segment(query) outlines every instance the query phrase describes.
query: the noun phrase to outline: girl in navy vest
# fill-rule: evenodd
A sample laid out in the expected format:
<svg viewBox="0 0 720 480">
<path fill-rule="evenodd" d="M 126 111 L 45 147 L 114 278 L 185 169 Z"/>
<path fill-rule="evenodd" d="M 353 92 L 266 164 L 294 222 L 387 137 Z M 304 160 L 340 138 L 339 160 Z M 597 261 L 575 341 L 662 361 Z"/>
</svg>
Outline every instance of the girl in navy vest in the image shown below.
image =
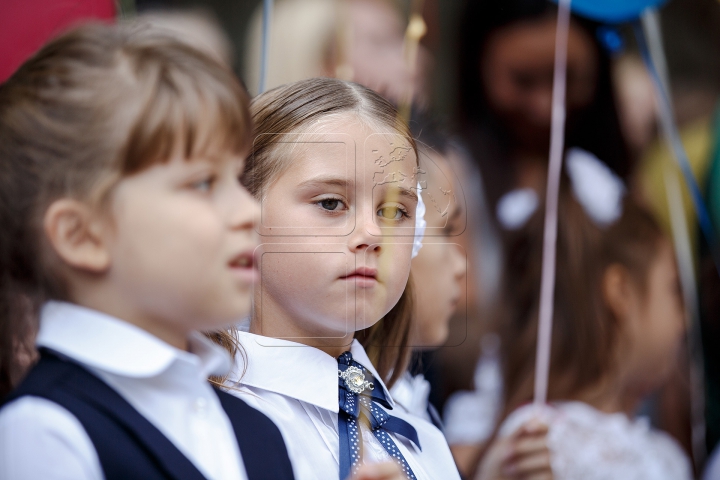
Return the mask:
<svg viewBox="0 0 720 480">
<path fill-rule="evenodd" d="M 251 142 L 247 95 L 229 70 L 197 51 L 149 30 L 125 26 L 94 25 L 77 28 L 46 45 L 0 88 L 0 320 L 8 325 L 39 316 L 38 345 L 41 359 L 0 410 L 0 478 L 7 479 L 224 479 L 293 478 L 293 473 L 281 435 L 269 419 L 237 399 L 213 389 L 207 377 L 225 375 L 231 363 L 228 353 L 197 332 L 225 326 L 248 312 L 256 273 L 253 256 L 258 205 L 238 181 Z"/>
</svg>

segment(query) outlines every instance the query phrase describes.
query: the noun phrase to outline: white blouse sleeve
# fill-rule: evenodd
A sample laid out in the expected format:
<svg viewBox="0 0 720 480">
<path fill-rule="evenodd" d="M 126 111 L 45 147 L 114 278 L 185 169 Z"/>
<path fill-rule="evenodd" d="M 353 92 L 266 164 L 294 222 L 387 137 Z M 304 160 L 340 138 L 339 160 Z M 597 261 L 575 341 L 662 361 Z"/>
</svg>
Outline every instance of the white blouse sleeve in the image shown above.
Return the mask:
<svg viewBox="0 0 720 480">
<path fill-rule="evenodd" d="M 594 480 L 616 479 L 631 480 L 691 480 L 692 472 L 689 460 L 679 445 L 669 435 L 650 428 L 649 423 L 646 419 L 631 420 L 622 413 L 606 414 L 580 402 L 569 402 L 556 407 L 544 407 L 539 415 L 535 406 L 522 407 L 511 414 L 501 428 L 501 435 L 508 434 L 537 414 L 550 425 L 548 444 L 551 452 L 553 472 L 556 480 L 571 480 L 575 479 Z"/>
<path fill-rule="evenodd" d="M 98 456 L 90 439 L 79 421 L 69 411 L 55 403 L 42 398 L 27 396 L 19 399 L 5 406 L 0 412 L 0 479 L 25 480 L 45 479 L 50 480 L 100 480 L 104 478 Z"/>
</svg>

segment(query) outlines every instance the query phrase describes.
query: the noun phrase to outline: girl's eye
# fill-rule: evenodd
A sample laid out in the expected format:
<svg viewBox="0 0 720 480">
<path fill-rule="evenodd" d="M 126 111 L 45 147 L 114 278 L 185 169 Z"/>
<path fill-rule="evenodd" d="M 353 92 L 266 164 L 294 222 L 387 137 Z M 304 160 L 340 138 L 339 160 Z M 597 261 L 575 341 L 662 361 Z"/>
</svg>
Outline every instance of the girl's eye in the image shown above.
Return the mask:
<svg viewBox="0 0 720 480">
<path fill-rule="evenodd" d="M 320 202 L 321 205 L 324 209 L 329 210 L 336 210 L 337 208 L 340 204 L 339 200 L 335 199 L 325 199 Z"/>
<path fill-rule="evenodd" d="M 409 217 L 406 211 L 399 207 L 383 207 L 378 210 L 377 214 L 382 217 L 389 220 L 400 220 L 404 217 Z"/>
<path fill-rule="evenodd" d="M 325 210 L 329 211 L 333 211 L 333 212 L 341 210 L 344 206 L 343 200 L 336 198 L 326 198 L 316 202 L 319 206 Z"/>
<path fill-rule="evenodd" d="M 215 177 L 208 177 L 208 178 L 195 182 L 191 184 L 191 188 L 198 191 L 205 193 L 210 192 L 215 182 Z"/>
</svg>

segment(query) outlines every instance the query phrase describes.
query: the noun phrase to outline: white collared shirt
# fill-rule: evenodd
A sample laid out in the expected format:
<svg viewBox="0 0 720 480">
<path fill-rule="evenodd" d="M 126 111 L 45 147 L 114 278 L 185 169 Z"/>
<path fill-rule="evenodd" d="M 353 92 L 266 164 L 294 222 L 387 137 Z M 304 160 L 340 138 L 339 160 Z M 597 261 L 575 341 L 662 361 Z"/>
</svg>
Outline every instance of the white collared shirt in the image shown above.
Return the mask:
<svg viewBox="0 0 720 480">
<path fill-rule="evenodd" d="M 261 336 L 241 331 L 238 335 L 245 354 L 237 354 L 235 370 L 231 375 L 227 384 L 230 392 L 270 417 L 282 431 L 297 480 L 337 480 L 339 474 L 338 395 L 338 367 L 337 360 L 319 349 L 284 340 Z M 417 431 L 422 451 L 402 435 L 390 434 L 413 471 L 419 480 L 451 480 L 460 478 L 449 449 L 442 433 L 430 423 L 416 417 L 399 408 L 395 408 L 388 413 L 411 424 Z M 368 463 L 389 460 L 389 456 L 374 436 L 369 431 L 362 431 L 364 462 Z M 350 349 L 354 360 L 368 369 L 377 380 L 375 387 L 383 389 L 391 405 L 395 404 L 359 342 L 355 340 Z"/>
<path fill-rule="evenodd" d="M 167 437 L 208 479 L 243 480 L 247 478 L 232 425 L 207 379 L 208 375 L 224 375 L 231 364 L 225 351 L 199 334 L 192 334 L 189 339 L 191 353 L 177 349 L 135 326 L 100 312 L 63 302 L 48 302 L 42 310 L 37 345 L 50 348 L 75 360 L 106 382 Z M 0 479 L 24 480 L 49 479 L 98 480 L 104 478 L 98 456 L 89 437 L 76 417 L 58 404 L 38 397 L 26 396 L 12 402 L 0 411 Z"/>
</svg>

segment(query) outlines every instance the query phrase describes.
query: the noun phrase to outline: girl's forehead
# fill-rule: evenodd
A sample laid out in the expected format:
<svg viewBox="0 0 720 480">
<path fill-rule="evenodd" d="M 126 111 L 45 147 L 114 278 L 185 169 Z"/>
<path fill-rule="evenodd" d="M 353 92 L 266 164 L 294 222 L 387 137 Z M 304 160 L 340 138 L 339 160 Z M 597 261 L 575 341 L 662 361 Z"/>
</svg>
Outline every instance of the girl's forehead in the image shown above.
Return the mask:
<svg viewBox="0 0 720 480">
<path fill-rule="evenodd" d="M 314 133 L 320 134 L 325 133 L 344 133 L 354 138 L 359 144 L 363 144 L 367 140 L 373 138 L 377 135 L 395 135 L 402 137 L 401 130 L 378 119 L 374 119 L 366 114 L 345 111 L 337 113 L 327 114 L 319 120 L 303 129 L 303 133 L 311 134 Z M 410 141 L 405 137 L 409 146 Z"/>
<path fill-rule="evenodd" d="M 365 178 L 372 178 L 373 187 L 385 188 L 391 186 L 407 189 L 416 190 L 418 184 L 421 180 L 421 171 L 418 167 L 417 157 L 410 141 L 401 135 L 390 133 L 373 133 L 367 137 L 362 149 L 362 170 Z"/>
<path fill-rule="evenodd" d="M 404 178 L 411 177 L 417 173 L 418 159 L 411 140 L 390 128 L 380 128 L 373 126 L 356 115 L 344 113 L 322 121 L 301 132 L 275 135 L 273 141 L 280 145 L 279 153 L 286 158 L 282 161 L 287 164 L 288 170 L 296 172 L 321 169 L 339 173 L 344 170 L 348 175 L 362 177 L 394 173 Z"/>
</svg>

